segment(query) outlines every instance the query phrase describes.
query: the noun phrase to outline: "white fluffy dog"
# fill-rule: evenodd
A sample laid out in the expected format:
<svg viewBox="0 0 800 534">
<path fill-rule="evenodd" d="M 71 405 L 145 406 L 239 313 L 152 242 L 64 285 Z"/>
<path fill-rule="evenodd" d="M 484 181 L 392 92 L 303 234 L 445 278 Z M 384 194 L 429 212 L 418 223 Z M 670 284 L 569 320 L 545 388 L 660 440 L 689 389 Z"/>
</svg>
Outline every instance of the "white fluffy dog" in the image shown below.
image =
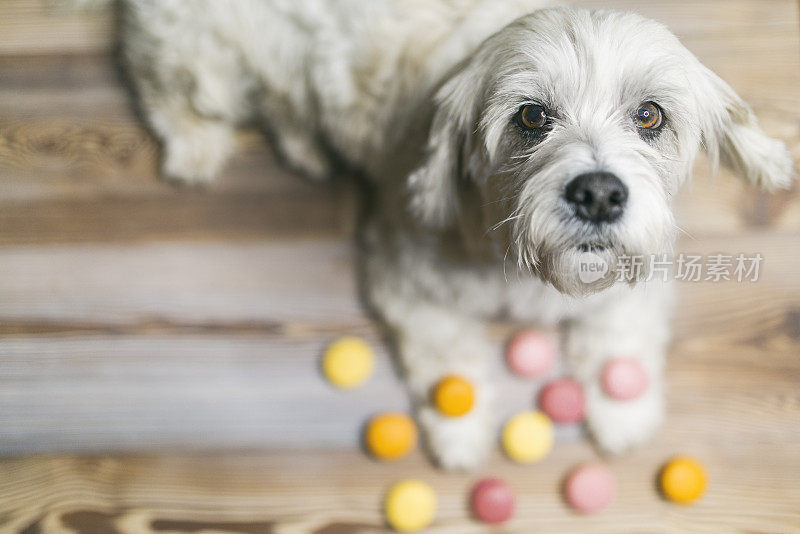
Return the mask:
<svg viewBox="0 0 800 534">
<path fill-rule="evenodd" d="M 264 121 L 286 163 L 317 179 L 329 174 L 332 161 L 342 161 L 368 177 L 374 191 L 373 212 L 361 229 L 368 300 L 393 333 L 400 361 L 432 454 L 444 468 L 470 468 L 481 462 L 495 440 L 488 358 L 497 351 L 486 341 L 483 320 L 500 315 L 565 327 L 562 347 L 568 370 L 585 385 L 588 426 L 601 449 L 617 453 L 646 440 L 661 423 L 663 408 L 661 375 L 668 336 L 670 288 L 662 281 L 614 282 L 613 270 L 619 257 L 668 253 L 675 235 L 670 200 L 689 175 L 698 149 L 703 146 L 715 166 L 719 160 L 746 181 L 769 190 L 790 186 L 794 167 L 785 146 L 764 134 L 747 104 L 722 80 L 706 68 L 662 25 L 630 13 L 547 7 L 542 0 L 128 0 L 122 3 L 123 54 L 149 124 L 163 143 L 163 173 L 172 180 L 194 183 L 213 180 L 234 148 L 234 129 L 243 122 Z M 624 402 L 607 398 L 598 384 L 598 374 L 607 359 L 622 355 L 642 360 L 652 384 L 638 399 Z M 463 418 L 447 418 L 429 406 L 429 388 L 446 373 L 467 376 L 477 385 L 476 407 Z M 586 284 L 579 275 L 580 258 L 588 252 L 611 267 L 606 276 Z"/>
</svg>

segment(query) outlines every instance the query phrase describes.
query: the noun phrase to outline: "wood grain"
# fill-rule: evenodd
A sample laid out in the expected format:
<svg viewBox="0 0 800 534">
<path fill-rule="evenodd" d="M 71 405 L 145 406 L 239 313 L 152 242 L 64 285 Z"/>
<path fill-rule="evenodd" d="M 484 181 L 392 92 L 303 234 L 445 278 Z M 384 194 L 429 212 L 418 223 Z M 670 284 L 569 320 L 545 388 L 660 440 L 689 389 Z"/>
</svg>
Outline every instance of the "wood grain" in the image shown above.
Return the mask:
<svg viewBox="0 0 800 534">
<path fill-rule="evenodd" d="M 78 8 L 81 2 L 73 0 L 3 0 L 0 4 L 0 54 L 35 53 L 41 54 L 89 52 L 108 49 L 112 44 L 114 36 L 110 7 L 103 7 L 101 2 L 93 2 L 100 7 L 82 10 Z"/>
<path fill-rule="evenodd" d="M 281 168 L 256 131 L 239 134 L 240 149 L 218 182 L 205 191 L 177 190 L 157 180 L 159 149 L 138 119 L 110 54 L 113 38 L 110 10 L 77 11 L 58 1 L 4 0 L 0 2 L 0 455 L 0 533 L 171 533 L 192 532 L 356 534 L 384 531 L 379 501 L 388 484 L 404 476 L 431 481 L 440 496 L 440 510 L 432 532 L 457 534 L 486 531 L 470 519 L 464 503 L 473 475 L 443 473 L 432 468 L 420 453 L 397 464 L 377 464 L 357 451 L 360 427 L 370 412 L 407 406 L 381 336 L 358 302 L 352 236 L 358 199 L 350 183 L 310 184 Z M 678 251 L 695 254 L 762 252 L 764 259 L 758 283 L 678 283 L 679 299 L 667 372 L 668 422 L 649 447 L 608 461 L 620 482 L 620 497 L 608 512 L 591 518 L 572 515 L 559 497 L 558 487 L 569 467 L 596 456 L 577 428 L 562 430 L 555 452 L 543 463 L 520 468 L 497 456 L 479 473 L 505 477 L 518 492 L 519 511 L 506 532 L 679 533 L 800 533 L 800 276 L 800 195 L 797 189 L 773 196 L 757 193 L 725 172 L 712 179 L 702 157 L 693 180 L 676 200 L 676 215 L 683 231 Z M 785 141 L 800 160 L 800 44 L 795 0 L 706 0 L 702 1 L 578 0 L 583 7 L 631 9 L 665 22 L 700 59 L 730 83 L 753 106 L 766 130 Z M 318 375 L 318 354 L 329 339 L 350 332 L 367 337 L 379 354 L 376 376 L 363 388 L 346 394 L 332 389 Z M 674 507 L 660 499 L 654 488 L 654 475 L 665 459 L 676 453 L 694 454 L 707 465 L 712 481 L 707 497 L 693 508 Z M 501 416 L 530 406 L 538 385 L 509 377 L 497 358 L 495 371 L 503 395 Z M 497 352 L 514 325 L 493 324 Z"/>
<path fill-rule="evenodd" d="M 279 451 L 263 453 L 158 456 L 16 459 L 0 464 L 0 493 L 7 497 L 0 504 L 8 532 L 82 532 L 124 533 L 183 532 L 347 534 L 386 532 L 379 510 L 382 495 L 392 480 L 413 476 L 428 481 L 438 493 L 439 505 L 436 521 L 426 532 L 447 534 L 487 532 L 487 528 L 469 519 L 465 498 L 476 475 L 445 473 L 433 469 L 418 455 L 395 464 L 377 464 L 352 451 Z M 572 515 L 559 497 L 559 487 L 567 468 L 594 456 L 585 444 L 562 445 L 544 462 L 523 468 L 496 457 L 483 471 L 506 479 L 518 493 L 517 515 L 501 532 L 684 533 L 800 533 L 797 505 L 800 495 L 792 469 L 797 467 L 797 456 L 778 443 L 763 444 L 764 458 L 757 461 L 730 448 L 705 449 L 665 438 L 656 446 L 610 462 L 619 482 L 619 497 L 607 512 L 594 516 Z M 661 501 L 653 487 L 659 465 L 677 449 L 686 450 L 704 459 L 713 479 L 705 499 L 694 507 L 678 507 Z"/>
<path fill-rule="evenodd" d="M 0 54 L 11 55 L 23 53 L 54 54 L 96 52 L 108 50 L 114 43 L 112 0 L 4 0 L 0 5 Z M 568 4 L 594 9 L 614 9 L 635 11 L 664 22 L 679 36 L 720 35 L 729 39 L 730 33 L 743 27 L 793 31 L 797 20 L 786 14 L 797 13 L 797 4 L 792 0 L 704 0 L 700 2 L 686 2 L 682 0 L 661 0 L 657 2 L 643 2 L 639 0 L 574 0 Z"/>
</svg>

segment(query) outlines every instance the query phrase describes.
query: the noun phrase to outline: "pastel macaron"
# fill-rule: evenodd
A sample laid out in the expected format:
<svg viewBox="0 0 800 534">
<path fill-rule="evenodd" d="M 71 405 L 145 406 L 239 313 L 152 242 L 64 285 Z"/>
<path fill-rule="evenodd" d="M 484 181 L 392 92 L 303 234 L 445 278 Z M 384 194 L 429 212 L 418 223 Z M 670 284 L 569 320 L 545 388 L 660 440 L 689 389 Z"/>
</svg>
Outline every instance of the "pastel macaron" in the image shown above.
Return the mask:
<svg viewBox="0 0 800 534">
<path fill-rule="evenodd" d="M 512 460 L 519 463 L 530 463 L 535 462 L 543 458 L 552 450 L 554 442 L 554 427 L 548 416 L 539 411 L 527 411 L 516 414 L 507 421 L 502 430 L 501 441 L 507 456 Z"/>
<path fill-rule="evenodd" d="M 570 378 L 560 378 L 549 383 L 540 391 L 538 399 L 539 408 L 551 418 L 555 423 L 570 424 L 581 422 L 585 415 L 585 400 L 583 388 L 580 383 Z"/>
<path fill-rule="evenodd" d="M 498 524 L 509 520 L 513 515 L 515 507 L 515 497 L 514 493 L 508 484 L 498 478 L 485 478 L 478 481 L 473 487 L 470 496 L 470 505 L 475 518 L 487 524 Z"/>
<path fill-rule="evenodd" d="M 418 439 L 418 433 L 416 425 L 410 416 L 404 413 L 394 412 L 388 412 L 374 416 L 367 424 L 364 438 L 366 447 L 374 457 L 383 460 L 396 460 L 407 456 L 416 446 Z"/>
<path fill-rule="evenodd" d="M 659 478 L 660 486 L 663 493 L 668 499 L 676 503 L 687 505 L 697 501 L 705 493 L 708 481 L 705 467 L 697 460 L 687 456 L 680 456 L 672 459 L 662 469 Z"/>
<path fill-rule="evenodd" d="M 371 376 L 374 370 L 374 356 L 371 348 L 363 339 L 353 336 L 346 336 L 336 340 L 327 347 L 322 358 L 322 371 L 329 382 L 342 389 L 350 389 L 359 386 Z"/>
<path fill-rule="evenodd" d="M 423 481 L 412 479 L 407 479 L 395 483 L 387 492 L 384 502 L 384 512 L 387 521 L 392 528 L 400 532 L 412 532 L 424 529 L 432 523 L 436 515 L 437 503 L 437 497 L 432 487 Z"/>
<path fill-rule="evenodd" d="M 592 462 L 582 465 L 571 471 L 566 480 L 564 486 L 565 499 L 573 509 L 582 514 L 589 514 L 596 513 L 606 508 L 615 500 L 617 493 L 617 485 L 614 476 L 607 467 L 599 463 Z"/>
<path fill-rule="evenodd" d="M 610 398 L 622 401 L 632 400 L 642 395 L 647 389 L 649 385 L 649 376 L 641 361 L 633 358 L 617 358 L 608 361 L 603 368 L 600 380 L 603 391 Z"/>
<path fill-rule="evenodd" d="M 438 410 L 444 415 L 450 417 L 459 417 L 465 415 L 472 409 L 475 399 L 475 393 L 474 388 L 470 381 L 460 376 L 450 375 L 445 377 L 436 384 L 433 394 L 433 401 Z"/>
<path fill-rule="evenodd" d="M 550 372 L 554 366 L 558 350 L 556 338 L 551 334 L 536 330 L 530 329 L 517 333 L 508 344 L 506 350 L 506 362 L 510 370 L 517 375 L 522 377 L 535 378 L 543 376 Z"/>
</svg>

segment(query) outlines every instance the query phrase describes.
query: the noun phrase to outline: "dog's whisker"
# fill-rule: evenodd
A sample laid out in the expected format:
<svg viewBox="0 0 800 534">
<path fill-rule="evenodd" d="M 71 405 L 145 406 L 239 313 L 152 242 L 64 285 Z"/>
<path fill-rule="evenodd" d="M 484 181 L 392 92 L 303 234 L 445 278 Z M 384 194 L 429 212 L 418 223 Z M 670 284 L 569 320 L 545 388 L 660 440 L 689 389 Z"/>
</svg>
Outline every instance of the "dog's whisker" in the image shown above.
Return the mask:
<svg viewBox="0 0 800 534">
<path fill-rule="evenodd" d="M 692 240 L 695 241 L 697 240 L 694 236 L 678 224 L 674 224 L 675 228 L 680 232 L 685 235 Z"/>
<path fill-rule="evenodd" d="M 507 268 L 507 258 L 511 247 L 510 243 L 505 249 L 505 252 L 503 258 L 503 274 L 505 282 L 508 283 L 508 279 L 506 270 Z"/>
<path fill-rule="evenodd" d="M 526 215 L 522 213 L 519 214 L 510 216 L 491 227 L 486 233 L 487 234 L 492 231 L 495 231 L 508 222 L 518 219 Z"/>
<path fill-rule="evenodd" d="M 508 195 L 498 199 L 485 202 L 485 203 L 481 204 L 481 207 L 484 207 L 495 204 L 508 201 L 513 199 L 514 198 L 512 195 Z"/>
</svg>

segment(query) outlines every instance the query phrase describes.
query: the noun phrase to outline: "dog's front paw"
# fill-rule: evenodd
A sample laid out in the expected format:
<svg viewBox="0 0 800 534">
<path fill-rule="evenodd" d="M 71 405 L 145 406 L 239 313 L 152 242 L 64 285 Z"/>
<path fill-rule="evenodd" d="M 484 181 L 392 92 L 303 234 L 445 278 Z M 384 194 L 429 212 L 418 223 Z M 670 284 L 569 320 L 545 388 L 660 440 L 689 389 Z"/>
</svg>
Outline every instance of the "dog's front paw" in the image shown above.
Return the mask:
<svg viewBox="0 0 800 534">
<path fill-rule="evenodd" d="M 203 185 L 213 181 L 234 149 L 234 139 L 232 130 L 228 125 L 212 122 L 206 122 L 196 125 L 184 132 L 174 134 L 166 137 L 164 145 L 164 153 L 162 169 L 165 179 L 178 185 Z"/>
<path fill-rule="evenodd" d="M 664 412 L 663 398 L 659 383 L 655 381 L 639 398 L 624 401 L 612 399 L 606 395 L 599 383 L 596 380 L 585 385 L 586 401 L 586 416 L 587 424 L 599 448 L 605 453 L 618 454 L 643 444 L 652 437 L 661 424 Z"/>
<path fill-rule="evenodd" d="M 421 408 L 418 415 L 429 450 L 437 464 L 446 469 L 455 470 L 472 470 L 484 462 L 487 457 L 493 442 L 493 435 L 491 422 L 485 410 L 475 410 L 461 417 L 448 417 L 440 414 L 436 408 L 426 406 Z"/>
</svg>

